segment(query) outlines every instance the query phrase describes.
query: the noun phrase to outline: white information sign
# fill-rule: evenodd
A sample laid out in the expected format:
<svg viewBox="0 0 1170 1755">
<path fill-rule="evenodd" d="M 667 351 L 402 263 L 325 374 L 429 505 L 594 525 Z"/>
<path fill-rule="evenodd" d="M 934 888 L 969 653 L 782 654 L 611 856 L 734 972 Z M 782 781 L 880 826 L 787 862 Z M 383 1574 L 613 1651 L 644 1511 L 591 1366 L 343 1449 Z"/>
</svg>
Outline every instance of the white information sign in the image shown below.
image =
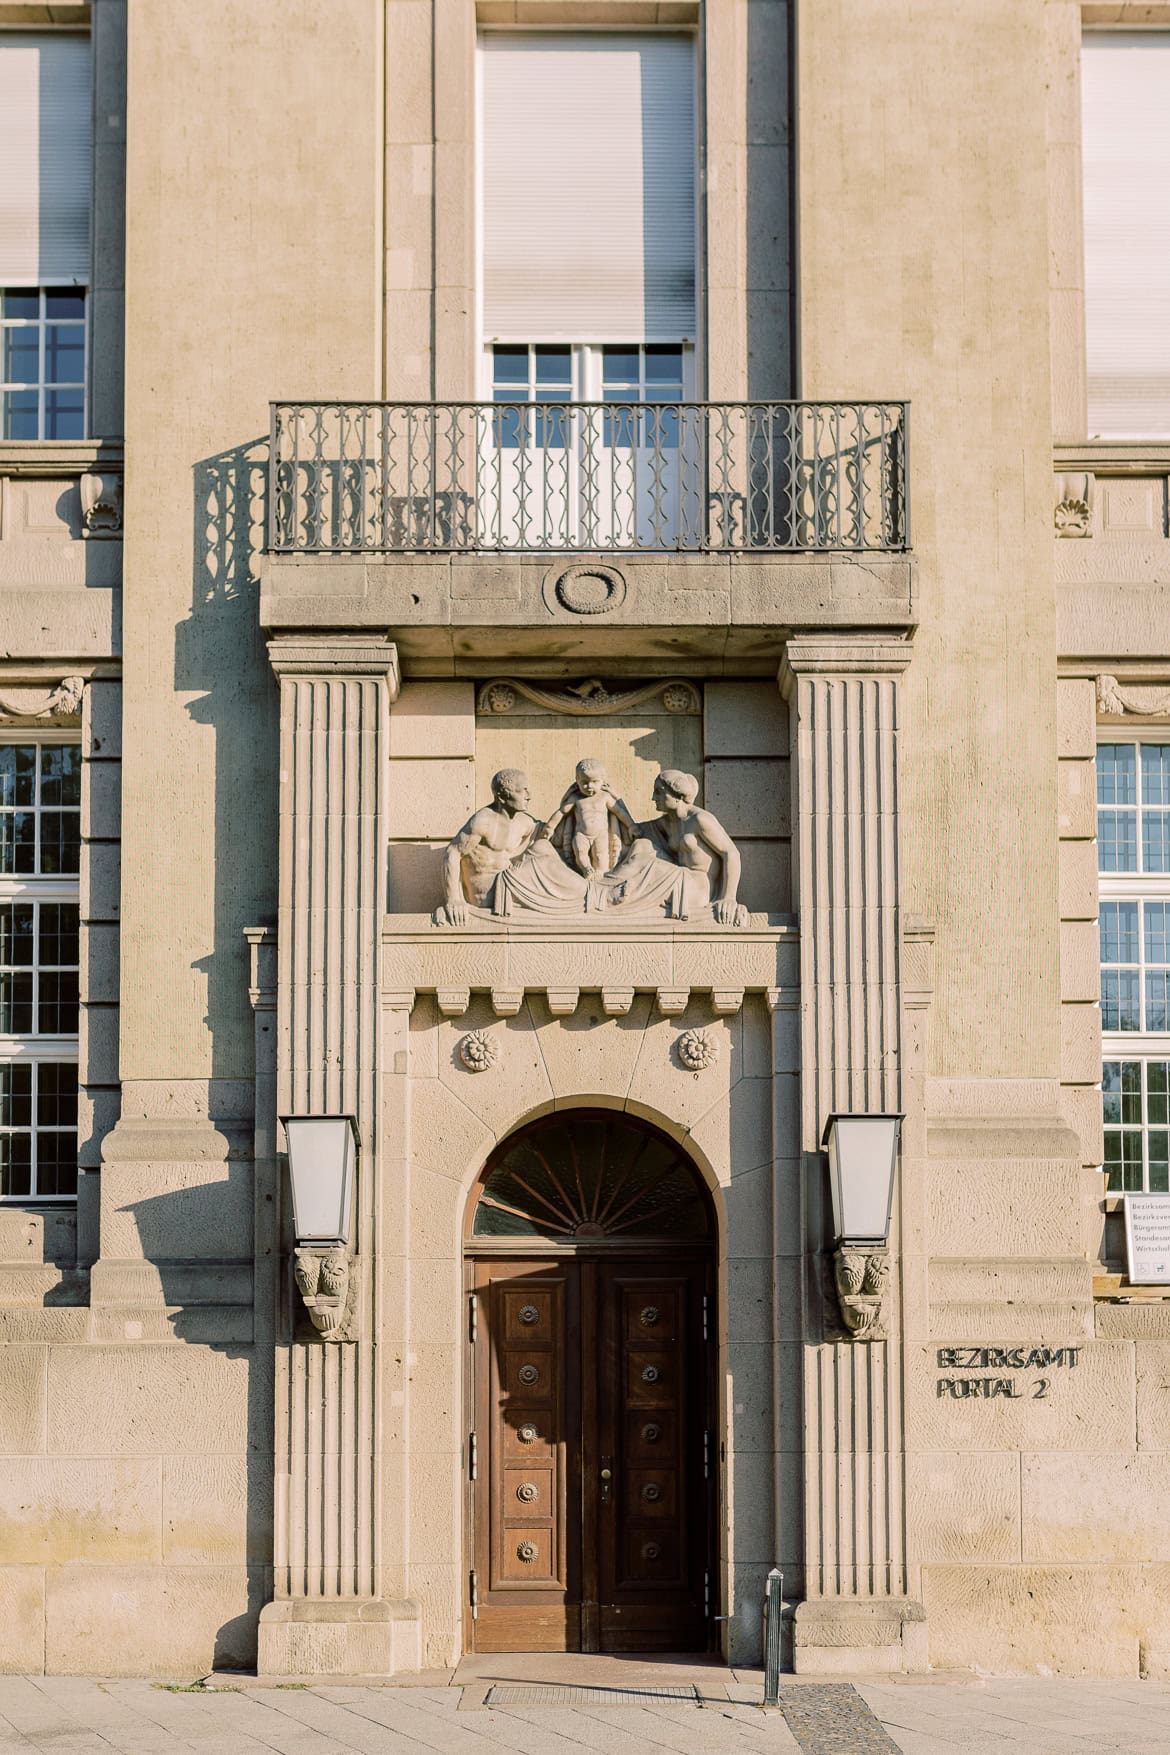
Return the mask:
<svg viewBox="0 0 1170 1755">
<path fill-rule="evenodd" d="M 1128 1279 L 1132 1285 L 1170 1284 L 1170 1194 L 1129 1194 L 1124 1195 Z"/>
</svg>

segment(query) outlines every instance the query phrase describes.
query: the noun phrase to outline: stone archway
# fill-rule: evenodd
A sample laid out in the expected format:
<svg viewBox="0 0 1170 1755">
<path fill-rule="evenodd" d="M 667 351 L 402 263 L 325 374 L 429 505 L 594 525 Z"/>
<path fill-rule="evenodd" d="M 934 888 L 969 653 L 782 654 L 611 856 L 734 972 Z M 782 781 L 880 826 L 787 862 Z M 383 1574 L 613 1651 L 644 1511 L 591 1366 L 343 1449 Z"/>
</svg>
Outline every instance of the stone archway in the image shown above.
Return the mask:
<svg viewBox="0 0 1170 1755">
<path fill-rule="evenodd" d="M 709 1646 L 714 1516 L 714 1213 L 700 1174 L 683 1149 L 649 1124 L 617 1111 L 574 1109 L 544 1117 L 509 1136 L 493 1152 L 468 1207 L 465 1254 L 472 1315 L 468 1333 L 467 1381 L 475 1457 L 468 1504 L 468 1549 L 476 1596 L 466 1631 L 467 1650 L 698 1650 Z"/>
</svg>

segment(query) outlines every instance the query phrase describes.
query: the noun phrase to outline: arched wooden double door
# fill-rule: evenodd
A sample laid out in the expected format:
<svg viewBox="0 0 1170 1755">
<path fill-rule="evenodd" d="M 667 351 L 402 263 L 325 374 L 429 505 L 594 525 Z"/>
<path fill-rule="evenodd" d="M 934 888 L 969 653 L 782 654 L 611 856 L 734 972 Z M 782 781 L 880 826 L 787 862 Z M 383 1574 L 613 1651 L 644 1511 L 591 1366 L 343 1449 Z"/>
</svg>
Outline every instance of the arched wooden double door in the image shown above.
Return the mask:
<svg viewBox="0 0 1170 1755">
<path fill-rule="evenodd" d="M 578 1650 L 582 1651 L 705 1650 L 709 1644 L 717 1465 L 714 1425 L 714 1237 L 709 1199 L 690 1160 L 659 1131 L 616 1112 L 561 1111 L 509 1137 L 490 1159 L 472 1209 L 467 1240 L 469 1426 L 467 1504 L 469 1584 L 465 1649 L 481 1651 Z"/>
</svg>

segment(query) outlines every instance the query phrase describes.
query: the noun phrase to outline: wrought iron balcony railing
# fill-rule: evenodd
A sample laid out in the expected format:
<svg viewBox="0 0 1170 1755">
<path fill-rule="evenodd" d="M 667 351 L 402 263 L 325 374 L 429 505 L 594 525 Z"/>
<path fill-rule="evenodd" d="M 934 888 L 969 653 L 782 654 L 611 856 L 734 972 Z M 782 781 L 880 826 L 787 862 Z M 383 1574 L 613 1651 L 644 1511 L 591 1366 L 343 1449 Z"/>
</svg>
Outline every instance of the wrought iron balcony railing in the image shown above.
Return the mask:
<svg viewBox="0 0 1170 1755">
<path fill-rule="evenodd" d="M 276 553 L 425 552 L 652 552 L 717 553 L 904 550 L 910 546 L 906 403 L 663 403 L 597 402 L 394 404 L 338 402 L 272 404 L 268 544 Z"/>
</svg>

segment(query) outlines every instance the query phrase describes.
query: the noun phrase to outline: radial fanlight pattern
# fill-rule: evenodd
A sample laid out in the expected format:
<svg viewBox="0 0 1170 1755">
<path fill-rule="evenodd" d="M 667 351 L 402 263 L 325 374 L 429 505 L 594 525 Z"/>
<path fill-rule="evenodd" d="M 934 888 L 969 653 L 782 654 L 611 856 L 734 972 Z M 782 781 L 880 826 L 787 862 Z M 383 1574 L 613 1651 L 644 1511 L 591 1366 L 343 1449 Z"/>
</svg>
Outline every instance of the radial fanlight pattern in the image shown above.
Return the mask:
<svg viewBox="0 0 1170 1755">
<path fill-rule="evenodd" d="M 541 1237 L 563 1242 L 597 1239 L 703 1237 L 709 1234 L 709 1212 L 705 1191 L 691 1162 L 665 1136 L 620 1114 L 584 1113 L 548 1118 L 506 1141 L 489 1168 L 475 1212 L 474 1236 Z"/>
</svg>

